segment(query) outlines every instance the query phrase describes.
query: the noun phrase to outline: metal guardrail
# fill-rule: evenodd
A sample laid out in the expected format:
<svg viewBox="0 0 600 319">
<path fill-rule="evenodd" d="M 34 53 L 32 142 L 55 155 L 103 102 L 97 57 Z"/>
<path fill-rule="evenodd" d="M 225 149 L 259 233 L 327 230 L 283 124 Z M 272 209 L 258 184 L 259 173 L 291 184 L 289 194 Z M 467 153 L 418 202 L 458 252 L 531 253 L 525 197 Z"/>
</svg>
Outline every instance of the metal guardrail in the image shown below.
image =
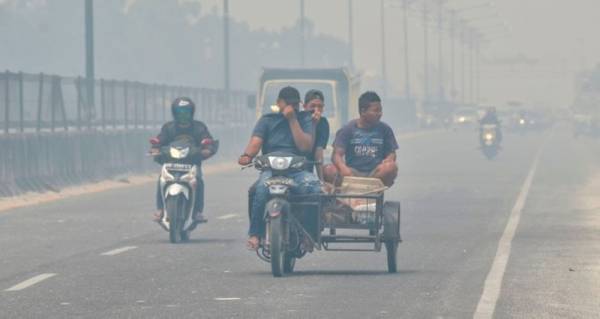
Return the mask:
<svg viewBox="0 0 600 319">
<path fill-rule="evenodd" d="M 94 103 L 88 103 L 85 99 L 85 80 L 80 77 L 63 77 L 55 75 L 18 73 L 7 71 L 0 73 L 0 121 L 2 128 L 0 132 L 5 134 L 49 131 L 53 132 L 58 131 L 85 130 L 93 127 L 97 129 L 135 129 L 155 127 L 165 123 L 170 117 L 170 102 L 178 96 L 187 96 L 193 99 L 197 106 L 197 117 L 212 127 L 219 126 L 240 126 L 254 121 L 255 112 L 247 108 L 248 93 L 237 91 L 231 91 L 228 100 L 223 90 L 154 84 L 127 81 L 99 79 L 95 81 L 96 93 Z"/>
<path fill-rule="evenodd" d="M 29 191 L 43 192 L 50 190 L 59 191 L 63 186 L 106 179 L 123 174 L 139 174 L 158 167 L 145 154 L 149 147 L 148 138 L 157 134 L 161 126 L 171 118 L 170 103 L 177 96 L 187 96 L 193 99 L 197 105 L 196 118 L 206 123 L 214 137 L 220 139 L 221 148 L 213 162 L 234 157 L 240 153 L 255 121 L 255 110 L 247 108 L 248 95 L 243 92 L 232 92 L 227 104 L 223 90 L 170 86 L 135 82 L 108 80 L 96 80 L 97 90 L 95 104 L 86 103 L 84 99 L 84 80 L 80 78 L 59 77 L 54 75 L 14 73 L 8 72 L 0 73 L 0 173 L 0 197 L 17 195 Z"/>
</svg>

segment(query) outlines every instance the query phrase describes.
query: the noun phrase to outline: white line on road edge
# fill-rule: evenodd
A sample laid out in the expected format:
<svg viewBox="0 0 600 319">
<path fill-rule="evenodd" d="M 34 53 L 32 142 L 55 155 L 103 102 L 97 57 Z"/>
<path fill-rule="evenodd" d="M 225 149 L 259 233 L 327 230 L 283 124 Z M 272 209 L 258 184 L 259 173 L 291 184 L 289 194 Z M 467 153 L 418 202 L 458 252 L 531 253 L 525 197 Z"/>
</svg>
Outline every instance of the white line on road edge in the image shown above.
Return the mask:
<svg viewBox="0 0 600 319">
<path fill-rule="evenodd" d="M 241 298 L 234 297 L 232 298 L 216 298 L 213 300 L 220 301 L 230 301 L 241 300 Z"/>
<path fill-rule="evenodd" d="M 544 142 L 538 151 L 534 160 L 531 168 L 509 217 L 507 224 L 498 245 L 497 251 L 491 268 L 486 278 L 484 285 L 484 289 L 473 317 L 475 319 L 491 319 L 493 317 L 499 296 L 507 264 L 511 251 L 512 241 L 519 223 L 522 211 L 527 199 L 545 142 Z"/>
<path fill-rule="evenodd" d="M 132 250 L 138 248 L 135 246 L 128 246 L 124 247 L 112 250 L 101 254 L 103 256 L 113 256 L 127 251 Z"/>
<path fill-rule="evenodd" d="M 222 220 L 234 218 L 240 216 L 237 214 L 228 214 L 221 216 L 216 219 Z"/>
<path fill-rule="evenodd" d="M 31 278 L 5 290 L 6 292 L 19 291 L 25 289 L 38 283 L 42 281 L 52 277 L 56 275 L 55 273 L 44 273 Z"/>
</svg>

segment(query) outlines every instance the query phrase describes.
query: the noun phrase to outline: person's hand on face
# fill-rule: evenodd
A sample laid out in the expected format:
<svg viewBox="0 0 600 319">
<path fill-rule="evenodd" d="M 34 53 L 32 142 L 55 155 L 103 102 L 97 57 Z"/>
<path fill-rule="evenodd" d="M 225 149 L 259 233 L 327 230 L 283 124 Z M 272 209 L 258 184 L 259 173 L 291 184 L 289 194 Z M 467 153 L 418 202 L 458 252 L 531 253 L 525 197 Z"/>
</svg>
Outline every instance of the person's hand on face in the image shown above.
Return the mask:
<svg viewBox="0 0 600 319">
<path fill-rule="evenodd" d="M 321 119 L 324 105 L 323 106 L 323 102 L 319 99 L 313 99 L 307 104 L 305 108 L 307 111 L 312 112 L 312 119 L 313 123 L 316 123 Z"/>
<path fill-rule="evenodd" d="M 289 105 L 286 105 L 281 111 L 284 117 L 289 120 L 293 119 L 296 115 L 295 111 L 293 106 Z"/>
</svg>

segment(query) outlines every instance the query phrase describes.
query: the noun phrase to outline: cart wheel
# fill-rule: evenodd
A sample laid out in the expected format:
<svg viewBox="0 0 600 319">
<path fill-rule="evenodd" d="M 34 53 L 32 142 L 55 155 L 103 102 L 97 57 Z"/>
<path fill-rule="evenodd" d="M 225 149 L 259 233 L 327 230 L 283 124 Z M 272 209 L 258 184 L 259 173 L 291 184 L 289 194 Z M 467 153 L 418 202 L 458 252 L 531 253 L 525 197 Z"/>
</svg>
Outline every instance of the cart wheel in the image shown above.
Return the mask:
<svg viewBox="0 0 600 319">
<path fill-rule="evenodd" d="M 391 273 L 396 273 L 397 271 L 397 256 L 398 242 L 396 241 L 387 241 L 385 244 L 387 255 L 387 260 L 388 272 Z"/>
<path fill-rule="evenodd" d="M 401 208 L 399 202 L 391 201 L 387 201 L 384 203 L 383 216 L 383 225 L 384 229 L 383 234 L 383 241 L 384 239 L 387 255 L 388 273 L 397 273 L 397 252 L 399 243 L 401 239 L 400 234 L 400 214 Z"/>
<path fill-rule="evenodd" d="M 383 214 L 383 229 L 384 227 L 383 236 L 383 240 L 387 242 L 389 240 L 401 241 L 400 230 L 400 218 L 401 210 L 400 203 L 395 201 L 387 201 L 384 203 Z"/>
</svg>

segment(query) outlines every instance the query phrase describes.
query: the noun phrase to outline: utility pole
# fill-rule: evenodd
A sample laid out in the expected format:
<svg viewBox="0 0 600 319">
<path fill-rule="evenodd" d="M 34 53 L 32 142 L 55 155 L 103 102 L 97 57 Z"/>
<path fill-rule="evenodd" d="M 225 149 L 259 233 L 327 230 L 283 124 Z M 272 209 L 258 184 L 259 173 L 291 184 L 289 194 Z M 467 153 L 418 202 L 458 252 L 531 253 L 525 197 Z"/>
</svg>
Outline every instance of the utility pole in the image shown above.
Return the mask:
<svg viewBox="0 0 600 319">
<path fill-rule="evenodd" d="M 405 80 L 405 95 L 407 100 L 411 100 L 410 72 L 409 55 L 409 49 L 408 26 L 408 0 L 403 0 L 403 14 L 404 48 Z"/>
<path fill-rule="evenodd" d="M 384 0 L 380 0 L 380 11 L 381 15 L 380 19 L 381 23 L 381 65 L 382 69 L 383 89 L 383 96 L 387 98 L 387 89 L 388 85 L 387 78 L 386 54 L 385 27 L 385 15 Z"/>
<path fill-rule="evenodd" d="M 443 0 L 439 0 L 438 5 L 438 97 L 439 101 L 445 100 L 444 77 L 443 72 L 444 74 L 444 64 L 442 52 L 443 50 Z"/>
<path fill-rule="evenodd" d="M 86 67 L 86 92 L 88 111 L 93 112 L 94 107 L 95 95 L 95 85 L 94 81 L 95 77 L 94 62 L 94 48 L 93 11 L 93 0 L 85 0 L 85 51 L 86 55 L 85 59 Z"/>
<path fill-rule="evenodd" d="M 305 0 L 300 0 L 300 39 L 301 43 L 300 48 L 301 46 L 301 66 L 304 67 L 305 65 Z"/>
<path fill-rule="evenodd" d="M 428 76 L 429 72 L 428 59 L 428 11 L 427 0 L 423 0 L 423 18 L 424 40 L 424 73 L 423 77 L 424 83 L 424 95 L 423 100 L 425 104 L 429 100 L 429 81 Z"/>
<path fill-rule="evenodd" d="M 348 0 L 348 30 L 349 54 L 349 65 L 352 70 L 354 66 L 354 49 L 353 28 L 353 0 Z"/>
<path fill-rule="evenodd" d="M 473 100 L 474 92 L 474 49 L 475 35 L 473 30 L 472 29 L 469 33 L 469 88 L 469 104 L 474 104 L 474 98 Z"/>
<path fill-rule="evenodd" d="M 450 31 L 451 53 L 450 52 L 451 57 L 450 83 L 451 90 L 450 95 L 450 99 L 453 104 L 455 101 L 456 88 L 455 81 L 455 52 L 456 30 L 456 11 L 452 10 L 450 13 Z"/>
<path fill-rule="evenodd" d="M 464 105 L 466 104 L 466 60 L 467 48 L 466 27 L 462 25 L 460 32 L 460 37 L 462 46 L 461 47 L 461 104 Z"/>
<path fill-rule="evenodd" d="M 230 84 L 230 41 L 229 18 L 229 0 L 224 0 L 223 12 L 224 44 L 224 81 L 225 99 L 225 103 L 227 107 L 230 101 L 230 93 L 231 89 Z"/>
</svg>

